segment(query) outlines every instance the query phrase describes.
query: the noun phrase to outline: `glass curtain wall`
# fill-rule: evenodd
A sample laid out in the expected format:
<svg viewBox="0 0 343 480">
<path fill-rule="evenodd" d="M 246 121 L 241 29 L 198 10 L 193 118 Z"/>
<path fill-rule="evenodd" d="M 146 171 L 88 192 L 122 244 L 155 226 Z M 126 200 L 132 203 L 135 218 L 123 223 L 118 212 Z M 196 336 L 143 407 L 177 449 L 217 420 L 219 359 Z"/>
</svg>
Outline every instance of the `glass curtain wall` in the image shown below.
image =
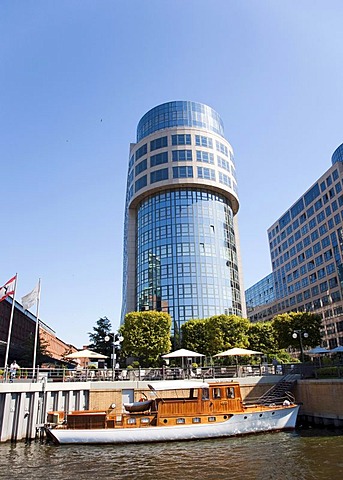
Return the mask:
<svg viewBox="0 0 343 480">
<path fill-rule="evenodd" d="M 162 310 L 170 313 L 173 319 L 174 329 L 179 327 L 183 322 L 193 318 L 203 318 L 222 313 L 241 315 L 242 309 L 239 283 L 235 236 L 233 224 L 233 212 L 227 199 L 213 192 L 200 189 L 186 189 L 170 190 L 149 197 L 142 202 L 137 210 L 136 267 L 137 291 L 137 305 L 140 311 L 149 310 Z"/>
</svg>

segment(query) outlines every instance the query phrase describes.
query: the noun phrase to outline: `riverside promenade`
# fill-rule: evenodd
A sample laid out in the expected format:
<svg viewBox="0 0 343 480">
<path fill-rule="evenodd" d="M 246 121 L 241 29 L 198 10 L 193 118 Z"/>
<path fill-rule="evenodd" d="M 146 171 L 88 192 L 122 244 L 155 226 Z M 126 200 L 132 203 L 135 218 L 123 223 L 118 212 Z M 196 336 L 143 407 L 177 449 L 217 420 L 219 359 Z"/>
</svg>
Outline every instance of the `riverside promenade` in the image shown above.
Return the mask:
<svg viewBox="0 0 343 480">
<path fill-rule="evenodd" d="M 20 379 L 0 384 L 0 442 L 35 439 L 42 433 L 41 428 L 47 420 L 49 412 L 57 412 L 51 415 L 64 415 L 69 411 L 86 409 L 112 411 L 119 414 L 123 412 L 123 403 L 137 401 L 144 392 L 149 393 L 148 384 L 159 380 L 143 380 L 135 379 L 100 381 L 87 380 L 83 381 L 51 381 L 46 377 L 42 377 L 36 382 Z M 317 424 L 331 425 L 339 427 L 343 425 L 343 404 L 337 400 L 343 397 L 343 379 L 318 380 L 314 379 L 301 380 L 300 376 L 293 390 L 297 402 L 302 404 L 299 418 Z M 242 400 L 258 398 L 267 391 L 280 380 L 283 376 L 266 374 L 262 376 L 258 375 L 228 378 L 239 382 L 241 386 Z M 214 378 L 219 381 L 224 379 Z"/>
</svg>

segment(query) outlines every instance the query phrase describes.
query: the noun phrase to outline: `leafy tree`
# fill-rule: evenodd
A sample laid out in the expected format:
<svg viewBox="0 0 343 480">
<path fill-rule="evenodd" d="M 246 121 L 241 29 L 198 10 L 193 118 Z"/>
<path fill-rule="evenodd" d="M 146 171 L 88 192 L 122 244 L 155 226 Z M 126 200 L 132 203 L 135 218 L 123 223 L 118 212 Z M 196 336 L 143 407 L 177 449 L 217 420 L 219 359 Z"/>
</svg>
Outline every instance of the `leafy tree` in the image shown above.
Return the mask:
<svg viewBox="0 0 343 480">
<path fill-rule="evenodd" d="M 126 357 L 133 357 L 139 358 L 141 366 L 157 366 L 160 362 L 160 358 L 161 354 L 170 352 L 171 346 L 170 336 L 171 322 L 171 318 L 169 314 L 163 312 L 149 311 L 143 312 L 131 312 L 126 315 L 124 324 L 120 328 L 120 332 L 124 339 L 122 345 L 122 355 Z"/>
<path fill-rule="evenodd" d="M 248 332 L 249 342 L 249 348 L 253 350 L 260 351 L 266 354 L 275 356 L 279 350 L 279 346 L 277 340 L 275 336 L 275 332 L 273 328 L 272 323 L 267 321 L 268 322 L 262 322 L 250 323 Z"/>
<path fill-rule="evenodd" d="M 207 321 L 203 319 L 193 319 L 186 322 L 181 326 L 182 336 L 182 347 L 191 350 L 195 351 L 199 353 L 207 354 L 208 348 L 207 344 L 208 340 L 207 338 L 206 323 Z"/>
<path fill-rule="evenodd" d="M 286 313 L 275 316 L 272 321 L 272 325 L 275 332 L 275 335 L 278 341 L 280 349 L 285 348 L 285 349 L 291 346 L 299 350 L 299 337 L 294 339 L 292 335 L 294 331 L 299 330 L 303 333 L 307 332 L 308 336 L 306 339 L 302 334 L 302 342 L 304 347 L 313 347 L 320 344 L 320 336 L 321 316 L 317 314 L 305 312 L 293 312 L 289 313 Z"/>
<path fill-rule="evenodd" d="M 271 321 L 267 321 L 265 322 L 261 322 L 251 323 L 249 327 L 249 333 L 248 331 L 250 349 L 260 351 L 266 355 L 269 363 L 274 359 L 274 358 L 280 362 L 283 363 L 294 361 L 290 354 L 283 349 L 279 349 L 279 344 L 273 325 Z"/>
<path fill-rule="evenodd" d="M 244 348 L 248 346 L 248 338 L 247 334 L 250 322 L 246 319 L 233 315 L 225 315 L 223 314 L 200 320 L 189 320 L 182 325 L 183 341 L 183 347 L 197 351 L 206 355 L 210 356 L 233 347 L 242 347 Z"/>
<path fill-rule="evenodd" d="M 94 333 L 88 332 L 91 343 L 89 346 L 89 349 L 107 356 L 109 358 L 111 358 L 112 348 L 112 341 L 106 341 L 105 338 L 107 336 L 112 332 L 112 326 L 110 321 L 106 316 L 101 318 L 97 322 L 95 327 L 93 327 Z"/>
<path fill-rule="evenodd" d="M 207 320 L 208 355 L 214 356 L 213 355 L 231 348 L 236 347 L 245 348 L 249 346 L 248 331 L 250 323 L 249 320 L 235 315 L 219 315 L 211 317 Z"/>
</svg>

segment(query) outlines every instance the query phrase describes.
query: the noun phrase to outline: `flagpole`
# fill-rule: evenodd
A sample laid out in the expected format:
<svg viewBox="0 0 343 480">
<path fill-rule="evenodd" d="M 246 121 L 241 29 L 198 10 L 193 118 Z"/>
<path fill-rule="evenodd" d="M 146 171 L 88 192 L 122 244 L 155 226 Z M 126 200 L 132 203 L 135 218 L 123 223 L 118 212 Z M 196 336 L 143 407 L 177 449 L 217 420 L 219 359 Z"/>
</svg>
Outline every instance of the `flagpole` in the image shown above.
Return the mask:
<svg viewBox="0 0 343 480">
<path fill-rule="evenodd" d="M 34 341 L 33 360 L 33 381 L 35 378 L 36 361 L 37 355 L 38 338 L 39 330 L 39 307 L 40 301 L 41 283 L 41 279 L 39 279 L 38 288 L 38 293 L 36 307 L 36 320 L 35 337 Z"/>
<path fill-rule="evenodd" d="M 8 334 L 6 349 L 5 360 L 5 365 L 4 365 L 6 373 L 6 378 L 7 376 L 7 368 L 10 345 L 10 343 L 12 330 L 13 318 L 14 314 L 15 298 L 17 283 L 18 274 L 16 272 L 15 279 L 15 283 L 12 301 L 12 304 L 10 318 Z"/>
</svg>

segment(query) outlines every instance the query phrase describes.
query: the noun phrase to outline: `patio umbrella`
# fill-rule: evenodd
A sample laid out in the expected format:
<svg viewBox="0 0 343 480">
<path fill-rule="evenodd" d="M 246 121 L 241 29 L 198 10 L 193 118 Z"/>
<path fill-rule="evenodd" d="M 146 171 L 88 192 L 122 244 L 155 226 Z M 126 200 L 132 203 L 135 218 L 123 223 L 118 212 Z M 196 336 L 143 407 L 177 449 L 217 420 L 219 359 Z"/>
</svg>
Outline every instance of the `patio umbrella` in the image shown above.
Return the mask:
<svg viewBox="0 0 343 480">
<path fill-rule="evenodd" d="M 333 349 L 328 352 L 332 353 L 343 353 L 343 346 L 338 346 Z"/>
<path fill-rule="evenodd" d="M 87 358 L 94 358 L 103 359 L 108 358 L 108 357 L 104 355 L 97 352 L 92 351 L 88 349 L 84 349 L 79 351 L 71 353 L 72 354 L 66 355 L 65 359 L 66 358 L 74 359 Z"/>
<path fill-rule="evenodd" d="M 234 356 L 253 355 L 264 354 L 261 352 L 247 349 L 239 348 L 235 347 L 220 353 L 219 353 L 213 356 L 217 357 Z"/>
<path fill-rule="evenodd" d="M 180 349 L 173 352 L 167 353 L 169 354 L 162 355 L 162 358 L 170 359 L 171 358 L 182 358 L 182 369 L 184 369 L 184 358 L 203 357 L 204 357 L 204 355 L 190 350 L 184 349 Z"/>
<path fill-rule="evenodd" d="M 184 358 L 199 357 L 203 357 L 204 355 L 190 350 L 184 349 L 180 349 L 173 352 L 167 353 L 169 354 L 162 355 L 162 358 Z"/>
<path fill-rule="evenodd" d="M 307 352 L 308 355 L 318 355 L 322 354 L 329 353 L 329 350 L 326 349 L 322 347 L 318 346 L 312 349 Z"/>
</svg>

